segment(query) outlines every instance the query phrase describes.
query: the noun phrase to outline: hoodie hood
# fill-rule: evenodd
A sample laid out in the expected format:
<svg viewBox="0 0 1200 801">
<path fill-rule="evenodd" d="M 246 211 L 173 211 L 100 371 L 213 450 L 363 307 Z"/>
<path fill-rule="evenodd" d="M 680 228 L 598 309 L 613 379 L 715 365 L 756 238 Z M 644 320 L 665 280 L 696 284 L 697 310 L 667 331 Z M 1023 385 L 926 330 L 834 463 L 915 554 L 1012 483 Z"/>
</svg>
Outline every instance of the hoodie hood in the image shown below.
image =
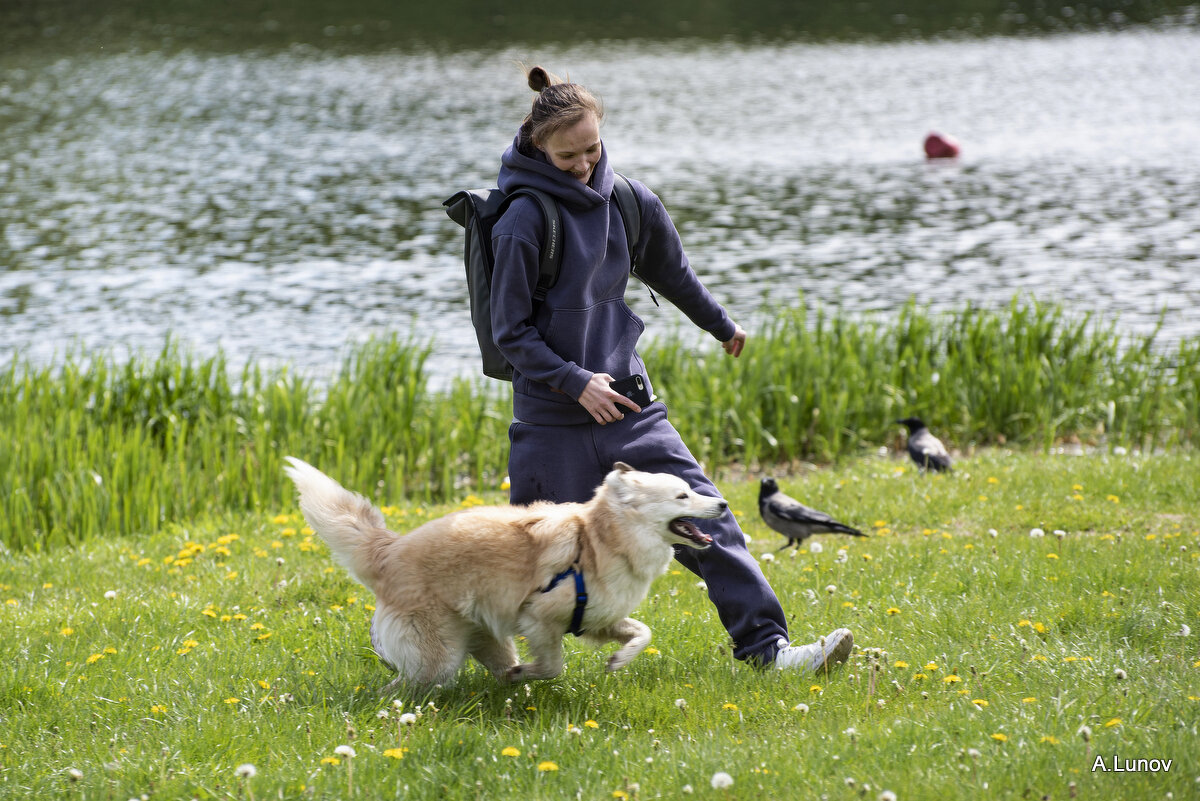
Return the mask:
<svg viewBox="0 0 1200 801">
<path fill-rule="evenodd" d="M 523 155 L 518 148 L 519 134 L 502 156 L 498 184 L 502 191 L 509 193 L 520 187 L 530 187 L 545 192 L 570 208 L 582 211 L 598 207 L 607 203 L 611 194 L 614 180 L 608 157 L 607 148 L 601 140 L 601 158 L 596 164 L 589 183 L 585 184 L 553 165 L 541 150 L 536 151 L 534 156 Z"/>
</svg>

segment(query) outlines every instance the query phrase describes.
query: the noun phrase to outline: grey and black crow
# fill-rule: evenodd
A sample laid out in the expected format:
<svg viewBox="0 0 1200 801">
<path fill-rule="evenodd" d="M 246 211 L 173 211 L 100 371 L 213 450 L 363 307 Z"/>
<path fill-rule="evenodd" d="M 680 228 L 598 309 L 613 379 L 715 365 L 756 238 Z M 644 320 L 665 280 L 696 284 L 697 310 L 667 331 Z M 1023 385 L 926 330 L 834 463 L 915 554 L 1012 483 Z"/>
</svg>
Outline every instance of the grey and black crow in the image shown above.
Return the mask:
<svg viewBox="0 0 1200 801">
<path fill-rule="evenodd" d="M 950 471 L 952 463 L 951 459 L 943 443 L 932 434 L 921 419 L 914 417 L 909 417 L 895 421 L 906 426 L 909 432 L 906 447 L 908 454 L 917 465 L 923 468 L 936 471 Z"/>
<path fill-rule="evenodd" d="M 808 507 L 780 491 L 774 478 L 763 478 L 760 483 L 759 506 L 760 513 L 767 526 L 786 537 L 788 541 L 778 551 L 793 545 L 798 548 L 805 539 L 815 534 L 826 533 L 841 533 L 856 536 L 867 536 L 863 532 L 841 523 L 824 513 Z"/>
</svg>

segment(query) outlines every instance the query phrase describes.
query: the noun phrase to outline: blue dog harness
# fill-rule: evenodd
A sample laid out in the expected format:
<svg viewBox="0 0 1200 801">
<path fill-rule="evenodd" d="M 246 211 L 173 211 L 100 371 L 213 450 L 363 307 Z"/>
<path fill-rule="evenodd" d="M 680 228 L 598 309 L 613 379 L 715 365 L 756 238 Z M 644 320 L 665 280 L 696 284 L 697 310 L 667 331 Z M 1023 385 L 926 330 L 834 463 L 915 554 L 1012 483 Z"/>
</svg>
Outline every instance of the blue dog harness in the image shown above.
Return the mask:
<svg viewBox="0 0 1200 801">
<path fill-rule="evenodd" d="M 568 632 L 577 637 L 583 633 L 580 628 L 588 598 L 582 572 L 578 567 L 578 561 L 554 577 L 541 593 L 547 593 L 554 589 L 560 581 L 570 575 L 574 575 L 576 595 L 576 602 Z"/>
</svg>

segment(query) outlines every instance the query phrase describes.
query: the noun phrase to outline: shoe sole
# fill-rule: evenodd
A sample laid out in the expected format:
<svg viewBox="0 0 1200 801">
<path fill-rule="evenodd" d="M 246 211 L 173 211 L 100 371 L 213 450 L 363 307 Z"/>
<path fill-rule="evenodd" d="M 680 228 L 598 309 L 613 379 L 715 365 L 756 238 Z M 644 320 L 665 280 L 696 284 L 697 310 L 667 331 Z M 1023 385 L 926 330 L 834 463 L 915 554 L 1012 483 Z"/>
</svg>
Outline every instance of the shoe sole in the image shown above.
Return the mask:
<svg viewBox="0 0 1200 801">
<path fill-rule="evenodd" d="M 821 654 L 814 657 L 810 665 L 811 671 L 815 673 L 820 672 L 824 669 L 845 662 L 849 657 L 853 648 L 853 636 L 851 631 L 843 628 L 834 631 L 826 638 Z"/>
</svg>

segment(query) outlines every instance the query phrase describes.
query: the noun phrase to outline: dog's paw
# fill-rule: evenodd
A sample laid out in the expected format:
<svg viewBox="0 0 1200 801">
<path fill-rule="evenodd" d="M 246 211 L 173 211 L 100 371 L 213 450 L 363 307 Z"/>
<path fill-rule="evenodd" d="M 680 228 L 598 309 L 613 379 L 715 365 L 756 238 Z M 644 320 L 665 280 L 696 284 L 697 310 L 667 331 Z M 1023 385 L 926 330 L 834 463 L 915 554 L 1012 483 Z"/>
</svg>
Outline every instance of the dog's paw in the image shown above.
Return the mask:
<svg viewBox="0 0 1200 801">
<path fill-rule="evenodd" d="M 523 681 L 526 673 L 526 665 L 519 664 L 511 667 L 503 671 L 498 677 L 501 682 L 506 684 L 517 683 Z"/>
<path fill-rule="evenodd" d="M 636 657 L 638 652 L 627 654 L 621 649 L 608 658 L 606 665 L 606 671 L 610 673 L 621 669 L 625 667 Z"/>
</svg>

